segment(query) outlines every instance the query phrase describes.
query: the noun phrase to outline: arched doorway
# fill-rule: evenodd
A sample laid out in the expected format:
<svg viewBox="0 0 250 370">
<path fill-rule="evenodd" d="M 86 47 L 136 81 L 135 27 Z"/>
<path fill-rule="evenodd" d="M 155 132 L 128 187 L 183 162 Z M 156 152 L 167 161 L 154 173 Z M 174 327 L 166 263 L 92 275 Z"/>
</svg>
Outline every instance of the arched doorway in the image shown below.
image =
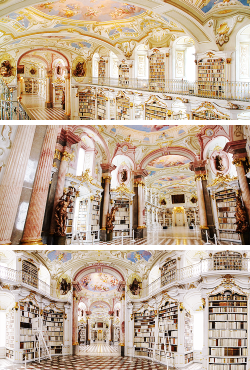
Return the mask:
<svg viewBox="0 0 250 370">
<path fill-rule="evenodd" d="M 75 296 L 78 299 L 74 300 L 73 316 L 73 343 L 81 343 L 78 346 L 78 352 L 82 355 L 97 355 L 101 353 L 108 356 L 113 355 L 117 356 L 124 354 L 125 337 L 125 281 L 122 273 L 114 268 L 98 262 L 97 264 L 81 269 L 74 278 Z"/>
</svg>

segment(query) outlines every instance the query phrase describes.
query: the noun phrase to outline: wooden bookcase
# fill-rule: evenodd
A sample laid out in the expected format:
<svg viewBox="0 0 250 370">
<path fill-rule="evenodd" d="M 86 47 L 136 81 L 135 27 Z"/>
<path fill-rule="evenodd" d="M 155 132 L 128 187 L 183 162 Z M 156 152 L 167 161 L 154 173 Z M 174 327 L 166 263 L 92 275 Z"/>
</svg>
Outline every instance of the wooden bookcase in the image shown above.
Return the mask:
<svg viewBox="0 0 250 370">
<path fill-rule="evenodd" d="M 242 270 L 242 257 L 241 253 L 227 250 L 228 251 L 224 251 L 216 252 L 213 256 L 213 269 L 216 270 Z"/>
<path fill-rule="evenodd" d="M 248 344 L 247 346 L 248 334 L 247 328 L 248 320 L 247 312 L 248 314 L 248 300 L 247 296 L 234 293 L 230 290 L 225 290 L 224 292 L 209 296 L 209 340 L 208 370 L 246 370 L 247 366 Z"/>
<path fill-rule="evenodd" d="M 166 363 L 166 354 L 170 359 L 170 366 L 174 366 L 174 357 L 178 350 L 178 306 L 177 302 L 168 301 L 159 309 L 158 316 L 158 322 L 159 332 L 158 330 L 159 335 L 157 349 L 156 348 L 157 354 L 156 359 L 162 362 Z"/>
<path fill-rule="evenodd" d="M 130 210 L 129 199 L 118 198 L 114 200 L 114 206 L 118 206 L 118 210 L 115 214 L 115 220 L 114 224 L 113 237 L 119 237 L 122 235 L 122 231 L 124 236 L 129 236 L 130 234 Z"/>
<path fill-rule="evenodd" d="M 22 282 L 32 286 L 35 288 L 38 288 L 38 269 L 35 265 L 28 261 L 24 260 L 22 262 Z"/>
<path fill-rule="evenodd" d="M 173 259 L 168 261 L 162 266 L 161 271 L 161 285 L 163 286 L 167 284 L 168 284 L 176 279 L 177 267 L 177 260 L 175 259 Z"/>
<path fill-rule="evenodd" d="M 94 94 L 89 90 L 84 92 L 79 92 L 79 116 L 81 120 L 94 120 L 95 118 L 95 110 L 96 98 Z"/>
<path fill-rule="evenodd" d="M 6 357 L 10 359 L 14 359 L 14 340 L 15 332 L 14 313 L 14 309 L 10 310 L 6 313 Z"/>
<path fill-rule="evenodd" d="M 116 119 L 119 120 L 129 120 L 130 118 L 130 103 L 129 98 L 127 98 L 124 96 L 116 97 Z"/>
<path fill-rule="evenodd" d="M 161 91 L 165 86 L 165 55 L 158 50 L 156 49 L 153 54 L 149 57 L 149 89 L 152 91 Z"/>
<path fill-rule="evenodd" d="M 198 61 L 198 94 L 204 96 L 219 97 L 223 98 L 225 93 L 225 85 L 224 87 L 225 79 L 225 58 L 203 58 Z"/>
<path fill-rule="evenodd" d="M 118 68 L 119 86 L 122 87 L 127 87 L 129 86 L 130 68 L 127 62 L 123 62 L 123 61 L 119 64 Z"/>
<path fill-rule="evenodd" d="M 34 334 L 32 326 L 32 319 L 39 317 L 39 307 L 31 301 L 25 301 L 23 302 L 19 302 L 20 310 L 20 349 L 24 351 L 22 351 L 22 361 L 26 361 L 24 360 L 30 361 L 40 356 L 37 350 L 35 344 L 36 340 L 36 336 Z"/>
<path fill-rule="evenodd" d="M 218 217 L 219 229 L 219 239 L 222 240 L 237 242 L 241 243 L 240 233 L 236 233 L 235 215 L 236 211 L 236 192 L 232 189 L 223 190 L 215 193 L 216 204 Z"/>
<path fill-rule="evenodd" d="M 155 342 L 155 312 L 146 310 L 142 313 L 135 313 L 134 318 L 134 337 L 135 355 L 138 356 L 153 357 L 153 350 Z"/>
<path fill-rule="evenodd" d="M 185 323 L 184 330 L 184 339 L 185 359 L 185 364 L 187 364 L 193 361 L 194 356 L 193 355 L 193 317 L 189 312 L 185 310 L 185 315 L 184 319 Z"/>
</svg>

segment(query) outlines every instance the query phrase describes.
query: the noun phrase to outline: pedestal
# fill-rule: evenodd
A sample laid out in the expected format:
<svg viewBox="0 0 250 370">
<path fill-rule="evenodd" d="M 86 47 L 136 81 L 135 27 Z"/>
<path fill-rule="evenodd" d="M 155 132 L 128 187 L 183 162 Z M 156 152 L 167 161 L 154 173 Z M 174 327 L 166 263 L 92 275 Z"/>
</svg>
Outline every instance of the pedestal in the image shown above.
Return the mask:
<svg viewBox="0 0 250 370">
<path fill-rule="evenodd" d="M 121 357 L 124 357 L 125 355 L 125 346 L 121 346 Z"/>
<path fill-rule="evenodd" d="M 79 355 L 79 344 L 75 345 L 73 345 L 72 348 L 73 355 Z"/>
<path fill-rule="evenodd" d="M 57 245 L 66 245 L 66 236 L 59 236 L 55 235 L 54 238 L 54 244 Z"/>
<path fill-rule="evenodd" d="M 100 230 L 100 241 L 106 242 L 107 240 L 107 234 L 106 229 L 104 230 Z"/>
<path fill-rule="evenodd" d="M 113 232 L 109 233 L 107 233 L 107 241 L 112 241 L 113 239 Z"/>
<path fill-rule="evenodd" d="M 135 237 L 136 239 L 139 238 L 146 238 L 147 236 L 147 228 L 137 228 L 135 233 Z"/>
</svg>

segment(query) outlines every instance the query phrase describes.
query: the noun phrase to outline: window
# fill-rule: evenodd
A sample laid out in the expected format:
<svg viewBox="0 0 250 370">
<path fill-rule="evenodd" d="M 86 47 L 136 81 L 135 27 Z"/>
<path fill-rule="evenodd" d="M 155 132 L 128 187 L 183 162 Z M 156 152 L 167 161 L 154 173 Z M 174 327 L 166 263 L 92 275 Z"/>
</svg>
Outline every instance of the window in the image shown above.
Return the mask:
<svg viewBox="0 0 250 370">
<path fill-rule="evenodd" d="M 184 50 L 176 50 L 176 77 L 184 77 Z"/>
<path fill-rule="evenodd" d="M 139 55 L 138 58 L 138 77 L 145 77 L 146 73 L 146 70 L 145 65 L 146 59 L 144 55 Z"/>
</svg>

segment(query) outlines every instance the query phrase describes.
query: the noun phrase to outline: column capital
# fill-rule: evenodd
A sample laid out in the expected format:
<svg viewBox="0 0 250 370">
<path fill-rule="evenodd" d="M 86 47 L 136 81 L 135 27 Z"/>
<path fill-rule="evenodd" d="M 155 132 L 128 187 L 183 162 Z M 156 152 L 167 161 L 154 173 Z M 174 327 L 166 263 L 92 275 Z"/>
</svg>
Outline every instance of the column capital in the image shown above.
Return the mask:
<svg viewBox="0 0 250 370">
<path fill-rule="evenodd" d="M 60 144 L 64 146 L 68 146 L 70 149 L 72 145 L 80 142 L 81 140 L 81 138 L 73 133 L 71 130 L 67 129 L 66 130 L 62 128 L 59 137 L 58 135 L 58 140 Z"/>
<path fill-rule="evenodd" d="M 143 177 L 143 178 L 148 176 L 149 174 L 147 170 L 145 169 L 141 169 L 133 171 L 133 172 L 135 178 L 139 177 Z"/>
<path fill-rule="evenodd" d="M 223 150 L 224 151 L 227 153 L 229 153 L 234 155 L 234 158 L 236 158 L 240 156 L 246 155 L 246 144 L 247 140 L 245 139 L 242 140 L 227 142 Z"/>
<path fill-rule="evenodd" d="M 116 166 L 112 164 L 110 164 L 106 163 L 108 164 L 103 163 L 105 164 L 100 164 L 100 165 L 104 174 L 105 172 L 106 174 L 110 173 L 117 168 L 116 167 Z"/>
</svg>

